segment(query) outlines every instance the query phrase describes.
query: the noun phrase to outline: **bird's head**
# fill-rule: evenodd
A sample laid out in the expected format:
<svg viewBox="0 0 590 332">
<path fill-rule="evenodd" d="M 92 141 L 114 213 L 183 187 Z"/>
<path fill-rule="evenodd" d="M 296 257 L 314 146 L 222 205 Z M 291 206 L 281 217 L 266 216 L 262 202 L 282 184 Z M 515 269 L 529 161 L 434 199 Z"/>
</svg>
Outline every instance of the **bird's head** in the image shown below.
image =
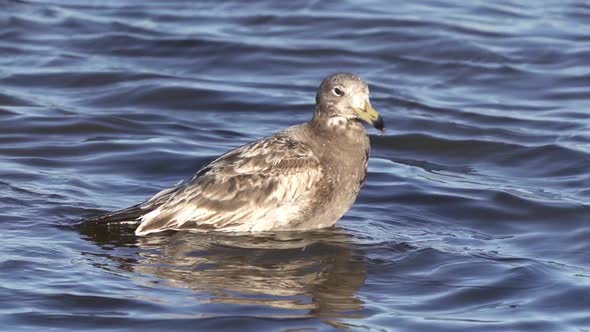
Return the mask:
<svg viewBox="0 0 590 332">
<path fill-rule="evenodd" d="M 369 92 L 368 85 L 359 77 L 350 73 L 336 73 L 325 78 L 320 85 L 316 95 L 316 116 L 329 117 L 343 117 L 349 119 L 361 119 L 368 123 L 380 131 L 384 131 L 384 123 L 380 115 L 372 106 L 369 99 Z"/>
</svg>

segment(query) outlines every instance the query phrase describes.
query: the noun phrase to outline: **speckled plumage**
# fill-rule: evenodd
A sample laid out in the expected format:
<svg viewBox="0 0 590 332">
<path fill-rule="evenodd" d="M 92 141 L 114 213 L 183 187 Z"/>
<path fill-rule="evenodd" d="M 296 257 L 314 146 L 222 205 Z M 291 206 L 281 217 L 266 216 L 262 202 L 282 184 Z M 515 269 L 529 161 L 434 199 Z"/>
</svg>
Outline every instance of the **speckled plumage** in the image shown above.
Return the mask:
<svg viewBox="0 0 590 332">
<path fill-rule="evenodd" d="M 359 77 L 344 72 L 327 77 L 321 84 L 316 97 L 316 108 L 313 119 L 309 122 L 291 127 L 274 135 L 232 150 L 200 169 L 193 178 L 175 187 L 163 190 L 142 204 L 89 220 L 88 223 L 138 222 L 137 236 L 167 230 L 255 232 L 277 230 L 300 230 L 333 226 L 353 204 L 365 179 L 370 146 L 365 127 L 358 119 L 363 119 L 382 129 L 382 120 L 368 102 L 368 87 Z"/>
</svg>

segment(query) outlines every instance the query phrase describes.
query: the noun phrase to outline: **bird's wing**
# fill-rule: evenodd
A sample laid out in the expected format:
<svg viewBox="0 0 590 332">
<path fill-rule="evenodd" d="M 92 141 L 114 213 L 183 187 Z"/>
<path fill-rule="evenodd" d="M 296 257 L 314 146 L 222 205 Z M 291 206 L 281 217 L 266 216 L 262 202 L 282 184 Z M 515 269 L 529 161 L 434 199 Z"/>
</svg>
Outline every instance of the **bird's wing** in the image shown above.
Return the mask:
<svg viewBox="0 0 590 332">
<path fill-rule="evenodd" d="M 269 222 L 278 223 L 285 222 L 304 212 L 309 205 L 311 197 L 324 188 L 315 185 L 323 182 L 324 172 L 320 162 L 308 145 L 284 135 L 277 135 L 241 147 L 226 153 L 203 168 L 187 183 L 157 194 L 142 205 L 144 209 L 153 210 L 144 216 L 135 234 L 142 235 L 168 229 L 217 229 L 247 231 L 265 228 L 273 228 L 260 224 Z"/>
</svg>

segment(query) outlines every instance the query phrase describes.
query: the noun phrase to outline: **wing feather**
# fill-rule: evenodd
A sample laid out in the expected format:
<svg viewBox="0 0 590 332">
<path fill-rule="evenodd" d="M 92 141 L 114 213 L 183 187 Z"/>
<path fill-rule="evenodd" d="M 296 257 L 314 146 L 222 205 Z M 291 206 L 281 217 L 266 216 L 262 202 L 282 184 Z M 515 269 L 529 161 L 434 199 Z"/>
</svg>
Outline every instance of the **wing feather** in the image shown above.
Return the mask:
<svg viewBox="0 0 590 332">
<path fill-rule="evenodd" d="M 185 229 L 204 230 L 217 229 L 239 231 L 259 230 L 288 227 L 287 223 L 304 214 L 309 207 L 313 191 L 321 190 L 316 186 L 324 176 L 324 171 L 318 159 L 306 144 L 284 135 L 278 135 L 237 148 L 227 153 L 204 167 L 188 182 L 165 192 L 157 194 L 141 206 L 152 211 L 144 216 L 135 234 L 143 235 L 168 229 Z"/>
</svg>

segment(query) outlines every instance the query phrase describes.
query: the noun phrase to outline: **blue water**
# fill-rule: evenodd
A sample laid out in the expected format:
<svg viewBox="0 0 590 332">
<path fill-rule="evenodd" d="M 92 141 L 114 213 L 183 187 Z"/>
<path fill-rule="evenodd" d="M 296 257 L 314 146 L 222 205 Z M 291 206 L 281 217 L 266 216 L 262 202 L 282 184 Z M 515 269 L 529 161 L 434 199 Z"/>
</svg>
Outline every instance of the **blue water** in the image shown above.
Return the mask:
<svg viewBox="0 0 590 332">
<path fill-rule="evenodd" d="M 213 330 L 218 331 L 589 331 L 590 323 L 590 5 L 589 1 L 419 1 L 255 1 L 86 1 L 78 0 L 32 1 L 0 0 L 0 330 L 109 331 Z M 141 202 L 158 191 L 193 175 L 198 168 L 227 150 L 311 118 L 316 88 L 324 76 L 339 71 L 354 71 L 369 82 L 373 104 L 381 113 L 389 130 L 382 136 L 371 130 L 372 149 L 367 182 L 355 205 L 334 229 L 306 233 L 268 234 L 248 237 L 175 233 L 136 238 L 130 228 L 84 231 L 71 226 L 81 219 Z"/>
</svg>

